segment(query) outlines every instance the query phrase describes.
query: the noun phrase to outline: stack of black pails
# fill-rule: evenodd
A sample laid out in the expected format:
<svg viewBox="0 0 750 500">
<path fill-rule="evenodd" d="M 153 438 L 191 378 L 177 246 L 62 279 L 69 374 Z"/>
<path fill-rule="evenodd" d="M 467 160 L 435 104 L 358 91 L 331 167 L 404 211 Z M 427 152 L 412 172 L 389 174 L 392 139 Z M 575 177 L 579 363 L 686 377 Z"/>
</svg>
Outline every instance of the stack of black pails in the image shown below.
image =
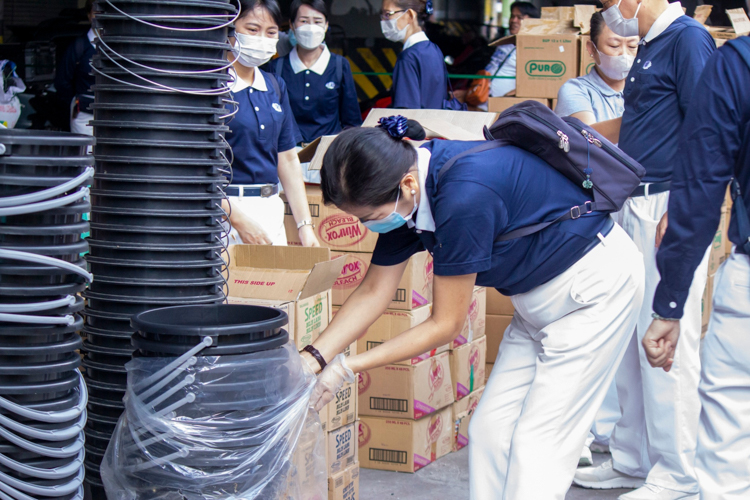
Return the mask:
<svg viewBox="0 0 750 500">
<path fill-rule="evenodd" d="M 222 272 L 224 268 L 225 214 L 222 209 L 223 189 L 231 170 L 228 145 L 224 139 L 230 98 L 227 50 L 231 49 L 226 35 L 238 11 L 228 0 L 98 0 L 95 5 L 96 53 L 92 66 L 96 78 L 94 112 L 96 172 L 92 194 L 90 253 L 87 259 L 96 281 L 86 291 L 84 365 L 89 394 L 89 423 L 86 430 L 86 479 L 93 498 L 105 498 L 98 469 L 116 423 L 124 408 L 122 401 L 127 386 L 124 365 L 132 356 L 130 316 L 147 310 L 168 306 L 218 303 L 224 300 Z"/>
<path fill-rule="evenodd" d="M 46 498 L 71 500 L 83 499 L 84 457 L 84 428 L 86 417 L 87 392 L 79 369 L 81 341 L 79 333 L 84 322 L 78 313 L 85 307 L 80 294 L 91 279 L 82 256 L 88 248 L 83 236 L 89 229 L 83 215 L 91 209 L 86 197 L 93 172 L 93 159 L 86 151 L 93 143 L 92 137 L 42 131 L 0 130 L 0 497 L 13 499 Z"/>
</svg>

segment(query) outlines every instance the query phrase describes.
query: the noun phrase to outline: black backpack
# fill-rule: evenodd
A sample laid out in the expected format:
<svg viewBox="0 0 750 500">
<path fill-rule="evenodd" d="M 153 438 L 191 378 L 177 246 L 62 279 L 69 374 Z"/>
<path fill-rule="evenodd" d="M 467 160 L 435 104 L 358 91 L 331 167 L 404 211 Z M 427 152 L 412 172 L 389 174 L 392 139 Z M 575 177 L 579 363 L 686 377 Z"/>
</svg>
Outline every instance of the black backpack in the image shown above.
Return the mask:
<svg viewBox="0 0 750 500">
<path fill-rule="evenodd" d="M 526 101 L 504 111 L 490 128 L 484 127 L 484 134 L 487 142 L 456 155 L 445 163 L 438 174 L 438 182 L 453 165 L 462 157 L 504 146 L 516 146 L 538 156 L 581 188 L 584 194 L 588 194 L 589 200 L 579 206 L 574 206 L 567 212 L 550 221 L 545 221 L 500 235 L 496 241 L 506 241 L 536 233 L 553 224 L 582 216 L 595 211 L 609 213 L 619 211 L 646 173 L 645 169 L 596 131 L 575 118 L 569 117 L 561 118 L 546 106 L 536 101 Z"/>
</svg>

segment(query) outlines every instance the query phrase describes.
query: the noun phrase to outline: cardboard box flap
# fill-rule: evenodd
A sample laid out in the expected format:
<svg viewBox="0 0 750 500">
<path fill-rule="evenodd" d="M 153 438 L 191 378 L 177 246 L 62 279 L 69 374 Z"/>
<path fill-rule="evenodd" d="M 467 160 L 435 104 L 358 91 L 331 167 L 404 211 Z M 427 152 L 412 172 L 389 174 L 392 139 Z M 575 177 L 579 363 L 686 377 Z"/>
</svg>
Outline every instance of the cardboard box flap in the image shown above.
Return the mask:
<svg viewBox="0 0 750 500">
<path fill-rule="evenodd" d="M 580 30 L 573 25 L 573 20 L 561 20 L 539 19 L 528 18 L 523 20 L 518 35 L 540 35 L 563 34 L 578 34 Z"/>
<path fill-rule="evenodd" d="M 590 34 L 590 23 L 592 15 L 597 11 L 596 5 L 574 5 L 574 26 L 580 28 L 580 34 Z"/>
<path fill-rule="evenodd" d="M 373 127 L 377 125 L 379 119 L 396 113 L 417 121 L 427 129 L 447 139 L 454 140 L 484 140 L 483 127 L 491 125 L 496 120 L 496 114 L 492 113 L 463 111 L 416 109 L 399 109 L 399 110 L 376 108 L 371 110 L 363 124 L 364 127 Z"/>
<path fill-rule="evenodd" d="M 309 170 L 321 170 L 325 153 L 333 141 L 338 136 L 332 135 L 328 136 L 323 136 L 316 139 L 297 154 L 301 163 L 310 162 Z"/>
<path fill-rule="evenodd" d="M 574 20 L 575 8 L 566 6 L 564 7 L 541 7 L 541 19 L 546 20 Z"/>
<path fill-rule="evenodd" d="M 235 245 L 234 256 L 231 267 L 239 267 L 276 270 L 301 270 L 309 273 L 317 263 L 331 260 L 330 249 L 324 248 L 259 245 Z"/>
<path fill-rule="evenodd" d="M 712 5 L 704 4 L 705 5 L 700 5 L 696 7 L 693 18 L 697 21 L 704 25 L 710 15 L 712 9 Z"/>
<path fill-rule="evenodd" d="M 331 260 L 315 264 L 304 286 L 299 295 L 299 299 L 303 299 L 321 292 L 331 289 L 333 285 L 342 272 L 346 259 L 345 255 Z"/>
<path fill-rule="evenodd" d="M 736 9 L 730 9 L 726 10 L 726 12 L 734 29 L 735 33 L 739 36 L 750 34 L 750 20 L 745 12 L 741 7 Z"/>
<path fill-rule="evenodd" d="M 512 44 L 516 45 L 516 35 L 511 35 L 504 37 L 497 40 L 488 44 L 489 47 L 495 47 L 503 45 Z"/>
</svg>

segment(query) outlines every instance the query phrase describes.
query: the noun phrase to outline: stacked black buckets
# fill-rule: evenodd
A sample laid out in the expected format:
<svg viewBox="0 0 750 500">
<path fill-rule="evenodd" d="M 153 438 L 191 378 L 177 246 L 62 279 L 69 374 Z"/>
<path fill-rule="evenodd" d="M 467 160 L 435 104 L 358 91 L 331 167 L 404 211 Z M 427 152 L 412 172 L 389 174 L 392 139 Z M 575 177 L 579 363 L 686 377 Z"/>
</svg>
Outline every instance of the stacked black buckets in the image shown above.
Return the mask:
<svg viewBox="0 0 750 500">
<path fill-rule="evenodd" d="M 83 215 L 91 209 L 87 197 L 93 170 L 93 160 L 86 150 L 94 141 L 90 137 L 41 131 L 0 130 L 0 497 L 5 498 L 83 499 L 84 427 L 86 416 L 87 391 L 79 371 L 82 318 L 83 300 L 79 294 L 91 279 L 82 256 L 88 248 L 83 236 L 89 229 Z"/>
<path fill-rule="evenodd" d="M 231 48 L 226 34 L 238 11 L 228 0 L 100 0 L 95 4 L 97 53 L 91 66 L 96 77 L 94 113 L 96 172 L 91 197 L 92 209 L 89 266 L 96 279 L 84 295 L 87 299 L 83 366 L 89 391 L 89 423 L 86 430 L 86 480 L 94 498 L 104 498 L 98 469 L 115 425 L 124 408 L 122 401 L 126 387 L 125 365 L 132 357 L 130 317 L 134 314 L 166 306 L 221 303 L 224 299 L 222 272 L 226 265 L 223 257 L 226 232 L 223 189 L 231 170 L 228 157 L 232 155 L 223 137 L 227 129 L 225 122 L 231 110 L 227 53 Z"/>
</svg>

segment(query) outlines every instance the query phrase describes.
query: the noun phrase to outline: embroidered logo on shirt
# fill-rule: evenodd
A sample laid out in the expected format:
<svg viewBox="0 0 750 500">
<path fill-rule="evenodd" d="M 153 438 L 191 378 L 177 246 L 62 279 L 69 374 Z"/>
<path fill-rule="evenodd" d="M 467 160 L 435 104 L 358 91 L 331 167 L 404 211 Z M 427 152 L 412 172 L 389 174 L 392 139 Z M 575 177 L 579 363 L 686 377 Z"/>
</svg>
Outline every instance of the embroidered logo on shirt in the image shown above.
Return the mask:
<svg viewBox="0 0 750 500">
<path fill-rule="evenodd" d="M 333 81 L 329 81 L 325 86 L 327 89 L 331 90 L 335 89 L 336 85 Z"/>
<path fill-rule="evenodd" d="M 276 111 L 280 113 L 282 112 L 282 109 L 279 103 L 273 103 L 272 106 L 272 108 Z"/>
<path fill-rule="evenodd" d="M 650 61 L 646 61 L 643 67 L 644 70 L 648 70 L 652 65 L 652 62 Z"/>
</svg>

